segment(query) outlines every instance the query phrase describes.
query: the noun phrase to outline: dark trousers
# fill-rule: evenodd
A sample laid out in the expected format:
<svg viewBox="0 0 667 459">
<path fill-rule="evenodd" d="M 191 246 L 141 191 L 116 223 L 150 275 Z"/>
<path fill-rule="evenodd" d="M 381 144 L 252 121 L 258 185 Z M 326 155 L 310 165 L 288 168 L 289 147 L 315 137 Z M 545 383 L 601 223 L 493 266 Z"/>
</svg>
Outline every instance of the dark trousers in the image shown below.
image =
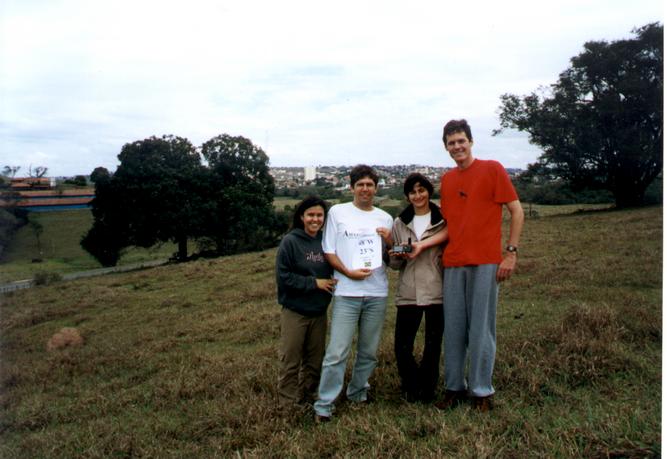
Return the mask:
<svg viewBox="0 0 667 459">
<path fill-rule="evenodd" d="M 395 334 L 395 352 L 399 375 L 401 379 L 401 388 L 408 398 L 427 400 L 432 400 L 437 387 L 444 326 L 443 309 L 442 303 L 428 306 L 416 306 L 409 305 L 397 307 L 397 312 Z M 422 318 L 425 314 L 425 339 L 423 356 L 418 366 L 414 354 L 414 343 Z"/>
</svg>

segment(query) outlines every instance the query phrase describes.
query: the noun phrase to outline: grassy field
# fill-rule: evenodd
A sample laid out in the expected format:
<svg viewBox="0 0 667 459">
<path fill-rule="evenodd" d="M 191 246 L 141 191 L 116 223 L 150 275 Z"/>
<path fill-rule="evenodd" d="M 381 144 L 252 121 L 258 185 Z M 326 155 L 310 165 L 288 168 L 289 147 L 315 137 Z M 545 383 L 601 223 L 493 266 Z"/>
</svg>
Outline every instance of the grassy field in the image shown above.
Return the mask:
<svg viewBox="0 0 667 459">
<path fill-rule="evenodd" d="M 341 401 L 334 422 L 316 426 L 309 412 L 283 415 L 277 408 L 279 309 L 275 301 L 274 250 L 193 262 L 30 289 L 0 297 L 0 406 L 0 458 L 147 457 L 657 457 L 661 455 L 661 330 L 662 208 L 578 213 L 527 220 L 516 277 L 502 286 L 498 320 L 498 354 L 495 376 L 496 410 L 482 415 L 465 406 L 446 413 L 427 405 L 402 402 L 393 352 L 394 306 L 389 307 L 379 354 L 379 365 L 371 380 L 374 403 L 360 408 Z M 45 348 L 48 338 L 62 327 L 78 327 L 86 343 L 50 353 Z"/>
<path fill-rule="evenodd" d="M 86 209 L 64 211 L 31 213 L 29 219 L 39 223 L 44 228 L 40 238 L 42 253 L 40 257 L 36 234 L 29 224 L 20 228 L 0 262 L 0 283 L 33 278 L 37 272 L 59 273 L 60 274 L 99 268 L 100 264 L 80 246 L 80 241 L 92 225 L 93 219 L 91 212 Z M 168 243 L 149 249 L 131 247 L 123 255 L 119 264 L 127 264 L 162 258 L 167 259 L 176 251 L 175 244 Z M 43 259 L 38 264 L 32 261 L 39 258 Z"/>
</svg>

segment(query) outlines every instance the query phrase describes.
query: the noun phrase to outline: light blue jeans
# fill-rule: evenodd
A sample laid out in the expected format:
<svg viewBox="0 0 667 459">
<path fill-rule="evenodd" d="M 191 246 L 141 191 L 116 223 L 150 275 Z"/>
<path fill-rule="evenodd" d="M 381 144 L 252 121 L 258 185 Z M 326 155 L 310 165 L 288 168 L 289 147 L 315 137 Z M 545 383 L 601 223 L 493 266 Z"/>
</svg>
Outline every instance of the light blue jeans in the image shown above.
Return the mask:
<svg viewBox="0 0 667 459">
<path fill-rule="evenodd" d="M 498 284 L 495 277 L 498 265 L 488 264 L 485 265 L 445 268 L 443 274 L 444 324 L 444 347 L 445 385 L 447 390 L 462 391 L 467 389 L 471 396 L 484 397 L 492 395 L 495 391 L 492 384 L 492 378 L 495 360 L 496 346 L 496 313 L 498 297 Z M 465 377 L 465 366 L 468 359 L 468 378 Z"/>
<path fill-rule="evenodd" d="M 387 297 L 350 297 L 336 296 L 333 303 L 330 336 L 323 363 L 319 387 L 319 398 L 314 405 L 315 413 L 322 416 L 332 416 L 334 402 L 341 392 L 343 387 L 347 361 L 351 348 L 354 335 L 358 330 L 357 348 L 356 356 L 350 380 L 348 384 L 346 393 L 349 400 L 360 402 L 367 400 L 367 392 L 370 387 L 368 380 L 377 364 L 376 352 L 380 341 L 387 303 Z"/>
</svg>

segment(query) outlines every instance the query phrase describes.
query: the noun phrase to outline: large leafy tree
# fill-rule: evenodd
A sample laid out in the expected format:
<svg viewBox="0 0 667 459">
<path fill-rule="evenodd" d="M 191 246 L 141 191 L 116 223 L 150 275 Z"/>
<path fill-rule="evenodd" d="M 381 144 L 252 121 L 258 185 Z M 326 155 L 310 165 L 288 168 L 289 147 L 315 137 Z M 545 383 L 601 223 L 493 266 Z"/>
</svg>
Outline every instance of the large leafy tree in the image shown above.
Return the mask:
<svg viewBox="0 0 667 459">
<path fill-rule="evenodd" d="M 635 38 L 610 42 L 592 41 L 585 44 L 583 53 L 571 59 L 571 66 L 560 74 L 558 81 L 549 88 L 521 97 L 507 93 L 501 97 L 500 128 L 495 134 L 508 127 L 529 133 L 531 143 L 543 148 L 537 163 L 528 168 L 531 174 L 567 180 L 574 189 L 591 188 L 608 189 L 613 195 L 618 208 L 642 204 L 646 189 L 663 169 L 663 26 L 656 22 L 634 30 Z"/>
<path fill-rule="evenodd" d="M 122 162 L 113 175 L 98 168 L 95 175 L 96 196 L 92 203 L 94 224 L 82 241 L 82 246 L 92 254 L 105 266 L 116 265 L 124 248 L 130 246 L 149 247 L 160 241 L 173 241 L 178 243 L 180 260 L 187 258 L 187 240 L 196 239 L 202 248 L 211 249 L 220 255 L 264 248 L 274 245 L 285 227 L 284 218 L 273 211 L 274 182 L 269 172 L 267 155 L 247 138 L 221 135 L 206 142 L 200 149 L 208 164 L 204 166 L 197 151 L 187 139 L 172 136 L 154 137 L 125 145 L 118 157 Z"/>
<path fill-rule="evenodd" d="M 95 220 L 92 228 L 82 241 L 82 245 L 104 265 L 116 265 L 122 249 L 128 246 L 150 247 L 159 242 L 173 241 L 178 244 L 178 259 L 187 258 L 187 239 L 201 235 L 203 216 L 200 208 L 201 198 L 204 193 L 204 171 L 198 154 L 192 144 L 186 139 L 173 136 L 164 136 L 160 138 L 154 137 L 124 145 L 119 155 L 120 165 L 112 176 L 102 174 L 96 182 L 96 196 L 92 203 L 92 210 Z"/>
<path fill-rule="evenodd" d="M 218 252 L 224 254 L 235 253 L 251 249 L 259 249 L 274 245 L 281 229 L 272 205 L 275 189 L 273 177 L 269 173 L 269 158 L 263 150 L 244 137 L 223 134 L 209 140 L 202 145 L 201 152 L 209 167 L 210 172 L 209 179 L 212 184 L 207 216 L 210 230 L 209 237 L 214 243 Z"/>
</svg>

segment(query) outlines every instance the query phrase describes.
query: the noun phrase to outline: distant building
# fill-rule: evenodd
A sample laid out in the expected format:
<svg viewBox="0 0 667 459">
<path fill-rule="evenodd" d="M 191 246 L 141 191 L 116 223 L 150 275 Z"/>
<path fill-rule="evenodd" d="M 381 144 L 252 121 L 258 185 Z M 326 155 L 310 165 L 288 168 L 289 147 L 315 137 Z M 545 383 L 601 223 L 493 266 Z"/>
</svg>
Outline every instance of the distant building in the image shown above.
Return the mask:
<svg viewBox="0 0 667 459">
<path fill-rule="evenodd" d="M 28 190 L 47 190 L 53 188 L 55 185 L 55 179 L 48 178 L 44 177 L 25 177 L 21 178 L 12 178 L 10 184 L 10 188 L 15 191 Z"/>
<path fill-rule="evenodd" d="M 8 198 L 0 193 L 0 207 L 15 206 L 29 211 L 40 212 L 87 208 L 95 195 L 94 188 L 60 189 L 56 189 L 56 177 L 26 177 L 24 178 L 12 178 L 10 184 L 10 193 Z"/>
<path fill-rule="evenodd" d="M 12 205 L 33 212 L 40 212 L 78 209 L 90 207 L 90 203 L 95 196 L 94 188 L 79 188 L 81 189 L 57 190 L 34 190 L 18 191 L 18 196 L 10 202 L 3 201 L 0 197 L 0 207 Z"/>
<path fill-rule="evenodd" d="M 307 166 L 305 167 L 304 168 L 304 179 L 306 182 L 313 181 L 316 179 L 317 174 L 317 170 L 315 166 Z"/>
</svg>

